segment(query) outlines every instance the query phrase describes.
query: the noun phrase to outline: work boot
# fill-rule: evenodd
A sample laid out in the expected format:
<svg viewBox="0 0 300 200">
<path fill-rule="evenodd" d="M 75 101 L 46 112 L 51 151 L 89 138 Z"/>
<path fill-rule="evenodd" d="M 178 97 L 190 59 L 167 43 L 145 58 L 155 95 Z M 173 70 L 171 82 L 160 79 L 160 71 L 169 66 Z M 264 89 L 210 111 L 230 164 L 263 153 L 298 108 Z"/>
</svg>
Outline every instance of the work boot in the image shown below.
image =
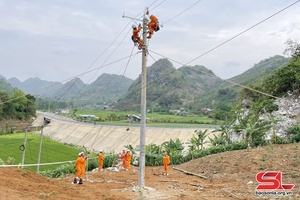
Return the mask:
<svg viewBox="0 0 300 200">
<path fill-rule="evenodd" d="M 154 32 L 149 32 L 149 35 L 146 37 L 149 39 L 152 37 L 153 33 Z"/>
<path fill-rule="evenodd" d="M 78 179 L 74 178 L 73 184 L 77 184 L 77 180 Z"/>
<path fill-rule="evenodd" d="M 79 183 L 79 184 L 83 184 L 83 182 L 82 178 L 80 178 Z"/>
</svg>

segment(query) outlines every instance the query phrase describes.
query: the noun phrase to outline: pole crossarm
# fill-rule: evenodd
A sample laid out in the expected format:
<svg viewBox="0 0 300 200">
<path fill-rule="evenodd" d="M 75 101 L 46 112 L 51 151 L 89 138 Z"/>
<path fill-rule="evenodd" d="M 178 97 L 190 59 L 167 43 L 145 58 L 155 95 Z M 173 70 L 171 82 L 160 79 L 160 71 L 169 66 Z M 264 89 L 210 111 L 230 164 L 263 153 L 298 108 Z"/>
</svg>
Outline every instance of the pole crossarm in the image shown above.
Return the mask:
<svg viewBox="0 0 300 200">
<path fill-rule="evenodd" d="M 131 19 L 137 21 L 143 22 L 143 20 L 131 17 L 123 15 L 125 14 L 123 13 L 122 17 L 125 18 Z"/>
</svg>

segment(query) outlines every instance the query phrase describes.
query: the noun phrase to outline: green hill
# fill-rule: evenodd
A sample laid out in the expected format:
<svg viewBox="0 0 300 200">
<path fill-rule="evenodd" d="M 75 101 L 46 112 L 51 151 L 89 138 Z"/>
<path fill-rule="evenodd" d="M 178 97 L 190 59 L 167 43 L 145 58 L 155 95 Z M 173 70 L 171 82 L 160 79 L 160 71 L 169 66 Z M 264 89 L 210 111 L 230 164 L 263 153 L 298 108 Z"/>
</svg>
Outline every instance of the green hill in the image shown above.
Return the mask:
<svg viewBox="0 0 300 200">
<path fill-rule="evenodd" d="M 147 101 L 149 105 L 162 108 L 163 109 L 178 109 L 190 102 L 193 102 L 212 89 L 219 86 L 222 81 L 211 71 L 202 66 L 185 66 L 178 69 L 175 69 L 170 61 L 166 59 L 160 59 L 151 66 L 147 68 Z M 140 104 L 141 76 L 136 79 L 130 87 L 125 97 L 118 103 L 117 108 L 127 110 L 138 109 Z"/>
<path fill-rule="evenodd" d="M 8 94 L 12 94 L 15 89 L 14 87 L 13 87 L 8 83 L 6 81 L 4 78 L 5 77 L 0 77 L 0 91 L 4 91 L 8 93 Z"/>
</svg>

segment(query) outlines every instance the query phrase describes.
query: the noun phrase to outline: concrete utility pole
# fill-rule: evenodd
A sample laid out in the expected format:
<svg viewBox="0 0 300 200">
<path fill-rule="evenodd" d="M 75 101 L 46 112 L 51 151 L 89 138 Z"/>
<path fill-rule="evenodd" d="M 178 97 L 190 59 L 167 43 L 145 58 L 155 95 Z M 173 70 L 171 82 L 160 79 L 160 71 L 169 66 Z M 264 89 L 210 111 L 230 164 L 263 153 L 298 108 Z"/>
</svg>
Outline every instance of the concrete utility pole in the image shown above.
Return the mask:
<svg viewBox="0 0 300 200">
<path fill-rule="evenodd" d="M 141 122 L 140 131 L 140 145 L 139 166 L 139 178 L 138 176 L 139 187 L 145 187 L 145 183 L 144 179 L 145 175 L 145 143 L 146 123 L 146 102 L 147 104 L 146 95 L 146 82 L 147 74 L 146 76 L 147 64 L 147 60 L 148 50 L 147 43 L 148 19 L 146 18 L 146 14 L 147 8 L 146 8 L 143 19 L 143 36 L 142 57 L 142 66 L 141 87 L 141 119 L 140 124 Z M 137 21 L 141 21 L 141 20 L 126 16 L 125 17 L 123 13 L 123 18 L 128 18 Z"/>
<path fill-rule="evenodd" d="M 140 139 L 140 148 L 139 169 L 139 187 L 144 187 L 145 185 L 144 176 L 145 178 L 145 143 L 146 123 L 146 102 L 147 104 L 146 95 L 146 86 L 147 72 L 146 74 L 147 66 L 147 57 L 148 53 L 147 42 L 147 30 L 148 21 L 144 13 L 143 24 L 143 37 L 142 58 L 142 66 L 141 87 L 141 118 Z"/>
<path fill-rule="evenodd" d="M 24 147 L 22 154 L 22 159 L 21 164 L 23 169 L 24 167 L 25 159 L 26 149 L 27 137 L 28 129 L 26 126 L 25 136 L 24 137 L 24 141 L 23 146 L 24 144 L 23 149 Z"/>
<path fill-rule="evenodd" d="M 36 172 L 38 173 L 39 172 L 40 162 L 41 156 L 42 146 L 43 132 L 44 125 L 42 125 L 41 128 L 40 140 L 39 149 L 38 156 L 37 167 Z"/>
</svg>

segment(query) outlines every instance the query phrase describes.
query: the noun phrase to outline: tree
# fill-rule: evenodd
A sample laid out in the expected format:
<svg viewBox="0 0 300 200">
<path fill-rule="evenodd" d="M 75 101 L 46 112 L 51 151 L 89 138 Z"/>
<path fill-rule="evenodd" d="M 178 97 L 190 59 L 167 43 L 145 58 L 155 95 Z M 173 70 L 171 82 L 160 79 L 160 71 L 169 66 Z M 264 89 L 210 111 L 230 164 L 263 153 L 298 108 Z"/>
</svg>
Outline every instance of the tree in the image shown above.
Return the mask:
<svg viewBox="0 0 300 200">
<path fill-rule="evenodd" d="M 7 102 L 9 98 L 8 94 L 6 94 L 8 93 L 4 91 L 0 91 L 0 120 L 4 119 L 6 115 L 6 110 L 7 110 L 9 106 L 8 107 L 9 102 Z"/>
<path fill-rule="evenodd" d="M 36 111 L 35 98 L 35 97 L 29 94 L 26 95 L 27 101 L 25 108 L 25 118 L 28 119 L 33 116 L 35 116 Z"/>
<path fill-rule="evenodd" d="M 226 141 L 224 135 L 214 135 L 214 138 L 211 138 L 209 137 L 210 142 L 212 146 L 226 145 L 224 144 L 226 144 Z"/>
<path fill-rule="evenodd" d="M 181 141 L 177 138 L 175 141 L 171 139 L 170 140 L 170 141 L 165 142 L 162 144 L 163 150 L 169 153 L 169 154 L 174 153 L 182 153 L 180 152 L 184 149 L 183 142 Z"/>
<path fill-rule="evenodd" d="M 27 99 L 24 93 L 20 90 L 16 90 L 12 95 L 10 99 L 12 102 L 12 107 L 14 115 L 10 116 L 14 119 L 17 119 L 22 120 L 26 119 L 25 112 L 26 105 L 27 103 Z"/>
<path fill-rule="evenodd" d="M 299 44 L 295 41 L 291 40 L 293 39 L 288 39 L 286 43 L 284 43 L 288 46 L 287 47 L 284 51 L 283 54 L 290 56 L 294 59 L 296 59 L 300 57 L 300 44 Z"/>
<path fill-rule="evenodd" d="M 206 141 L 204 141 L 207 136 L 207 131 L 208 131 L 207 129 L 203 131 L 201 130 L 197 131 L 196 129 L 195 133 L 196 131 L 196 135 L 197 136 L 193 135 L 189 142 L 190 146 L 189 144 L 190 151 L 193 151 L 194 149 L 198 150 L 198 151 L 203 149 L 204 148 L 204 144 L 208 142 Z"/>
<path fill-rule="evenodd" d="M 231 143 L 230 135 L 233 131 L 233 123 L 227 123 L 227 121 L 226 121 L 222 123 L 219 128 L 216 129 L 212 132 L 221 132 L 222 139 L 224 139 L 226 143 L 227 144 Z"/>
</svg>

